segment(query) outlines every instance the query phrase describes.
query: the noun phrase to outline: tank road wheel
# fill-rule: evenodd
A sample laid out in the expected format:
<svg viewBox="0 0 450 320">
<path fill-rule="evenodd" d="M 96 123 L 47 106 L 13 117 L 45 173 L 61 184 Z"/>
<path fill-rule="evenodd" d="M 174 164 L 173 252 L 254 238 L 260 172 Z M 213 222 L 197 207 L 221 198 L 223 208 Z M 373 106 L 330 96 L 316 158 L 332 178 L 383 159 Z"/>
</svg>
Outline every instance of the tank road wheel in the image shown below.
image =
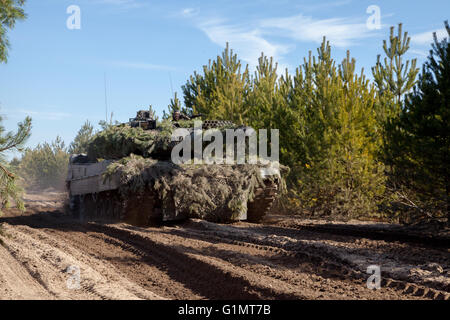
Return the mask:
<svg viewBox="0 0 450 320">
<path fill-rule="evenodd" d="M 140 226 L 157 225 L 161 224 L 162 220 L 162 215 L 158 203 L 150 191 L 142 194 L 137 194 L 132 196 L 127 199 L 124 207 L 125 215 L 125 222 L 133 225 Z"/>
<path fill-rule="evenodd" d="M 71 213 L 73 218 L 78 219 L 80 218 L 81 210 L 81 205 L 80 196 L 76 195 L 77 196 L 70 196 L 69 204 L 69 208 L 70 212 Z"/>
<path fill-rule="evenodd" d="M 82 197 L 84 198 L 82 202 L 83 208 L 83 216 L 84 218 L 89 220 L 93 218 L 95 219 L 97 216 L 97 195 L 93 194 L 87 194 Z"/>
<path fill-rule="evenodd" d="M 79 210 L 80 212 L 84 212 L 84 216 L 90 220 L 120 221 L 122 217 L 123 211 L 123 205 L 118 192 L 113 192 L 108 191 L 104 192 L 101 192 L 97 194 L 89 194 L 79 197 L 80 208 L 84 210 Z"/>
<path fill-rule="evenodd" d="M 117 193 L 111 191 L 107 191 L 107 192 L 102 193 L 102 200 L 105 204 L 105 210 L 106 208 L 105 216 L 107 219 L 115 221 L 115 220 L 119 220 L 119 216 L 117 213 L 118 209 Z"/>
<path fill-rule="evenodd" d="M 265 182 L 266 186 L 263 188 L 258 188 L 255 192 L 255 197 L 252 202 L 248 202 L 247 215 L 247 221 L 256 223 L 260 222 L 263 218 L 269 211 L 273 204 L 276 198 L 278 191 L 278 185 L 276 182 L 267 180 Z"/>
<path fill-rule="evenodd" d="M 86 216 L 85 197 L 84 195 L 75 195 L 77 196 L 72 196 L 70 197 L 69 208 L 73 218 L 81 221 L 85 221 L 84 220 Z"/>
<path fill-rule="evenodd" d="M 107 191 L 100 194 L 101 197 L 101 201 L 103 209 L 103 216 L 109 220 L 116 221 L 120 221 L 123 208 L 123 205 L 118 192 L 116 191 Z"/>
</svg>

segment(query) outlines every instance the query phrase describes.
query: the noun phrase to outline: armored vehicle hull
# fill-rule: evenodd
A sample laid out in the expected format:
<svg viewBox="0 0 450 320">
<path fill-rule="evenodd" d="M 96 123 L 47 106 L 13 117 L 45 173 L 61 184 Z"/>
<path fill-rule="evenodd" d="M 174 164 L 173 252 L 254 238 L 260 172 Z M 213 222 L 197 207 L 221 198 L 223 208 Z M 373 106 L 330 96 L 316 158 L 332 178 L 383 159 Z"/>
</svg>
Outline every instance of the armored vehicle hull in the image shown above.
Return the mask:
<svg viewBox="0 0 450 320">
<path fill-rule="evenodd" d="M 163 201 L 158 193 L 154 189 L 146 187 L 143 191 L 129 194 L 125 197 L 120 193 L 121 181 L 120 174 L 116 173 L 105 178 L 105 173 L 110 165 L 115 162 L 106 160 L 98 163 L 69 163 L 67 184 L 70 197 L 70 208 L 73 216 L 82 220 L 95 220 L 124 221 L 136 225 L 147 225 L 162 222 L 185 220 L 190 217 L 189 212 L 180 210 L 170 195 L 166 198 L 170 201 Z M 254 197 L 245 204 L 246 210 L 241 211 L 238 215 L 234 214 L 221 213 L 221 215 L 211 215 L 211 219 L 207 214 L 205 219 L 217 222 L 225 222 L 242 221 L 259 222 L 267 213 L 275 200 L 280 188 L 280 178 L 274 178 L 272 174 L 269 180 L 265 178 L 267 168 L 259 168 L 264 183 L 253 190 Z"/>
</svg>

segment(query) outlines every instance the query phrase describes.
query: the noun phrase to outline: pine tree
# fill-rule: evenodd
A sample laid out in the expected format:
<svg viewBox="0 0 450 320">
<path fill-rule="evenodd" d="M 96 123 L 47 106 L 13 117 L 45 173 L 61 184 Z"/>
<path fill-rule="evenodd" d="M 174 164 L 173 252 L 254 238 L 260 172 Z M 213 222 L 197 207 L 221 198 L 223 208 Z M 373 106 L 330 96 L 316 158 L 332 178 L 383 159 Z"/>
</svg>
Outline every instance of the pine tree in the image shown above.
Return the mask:
<svg viewBox="0 0 450 320">
<path fill-rule="evenodd" d="M 402 101 L 402 97 L 414 87 L 419 69 L 416 67 L 418 59 L 406 60 L 406 65 L 403 60 L 403 56 L 406 54 L 410 47 L 410 38 L 407 31 L 402 35 L 402 24 L 398 25 L 398 36 L 394 35 L 395 28 L 391 27 L 390 31 L 389 44 L 385 39 L 383 42 L 383 49 L 386 56 L 384 60 L 384 66 L 381 62 L 381 56 L 378 54 L 376 66 L 372 68 L 372 71 L 376 85 L 381 95 L 385 95 L 394 100 L 394 104 L 389 105 L 390 109 L 386 110 L 386 117 L 398 115 L 399 111 L 399 105 Z"/>
<path fill-rule="evenodd" d="M 8 49 L 10 45 L 8 39 L 6 35 L 8 29 L 13 29 L 17 20 L 24 20 L 26 17 L 23 7 L 25 3 L 25 0 L 2 0 L 0 3 L 0 62 L 7 62 L 8 54 Z"/>
<path fill-rule="evenodd" d="M 86 153 L 88 144 L 94 134 L 94 129 L 92 124 L 87 120 L 86 121 L 80 129 L 77 134 L 72 143 L 70 144 L 69 149 L 69 153 L 72 154 L 79 154 Z"/>
<path fill-rule="evenodd" d="M 184 96 L 184 100 L 185 106 L 189 113 L 198 114 L 202 114 L 211 119 L 231 120 L 240 124 L 244 123 L 248 112 L 246 105 L 247 96 L 249 91 L 249 78 L 248 65 L 242 73 L 242 66 L 241 62 L 227 44 L 221 56 L 218 56 L 215 61 L 210 61 L 208 65 L 203 67 L 203 74 L 194 73 L 182 88 Z"/>
<path fill-rule="evenodd" d="M 400 118 L 396 123 L 396 149 L 400 150 L 395 162 L 405 183 L 416 190 L 419 198 L 423 200 L 428 209 L 436 208 L 446 212 L 447 218 L 450 224 L 450 171 L 449 167 L 450 159 L 450 30 L 448 22 L 444 22 L 449 36 L 439 42 L 434 33 L 434 43 L 427 62 L 425 63 L 417 85 L 413 93 L 409 95 L 402 110 Z"/>
<path fill-rule="evenodd" d="M 258 61 L 259 62 L 254 75 L 251 80 L 251 89 L 248 96 L 248 105 L 249 111 L 248 116 L 250 120 L 250 124 L 256 128 L 274 128 L 279 123 L 274 123 L 276 119 L 273 119 L 277 103 L 278 85 L 277 64 L 273 65 L 273 58 L 269 58 L 262 54 Z"/>
<path fill-rule="evenodd" d="M 364 75 L 355 73 L 355 61 L 348 53 L 346 59 L 337 66 L 331 55 L 331 47 L 325 39 L 318 51 L 318 57 L 310 56 L 297 71 L 293 79 L 294 87 L 292 108 L 297 110 L 301 126 L 295 134 L 299 137 L 299 146 L 296 151 L 301 160 L 295 169 L 297 180 L 297 193 L 300 199 L 300 204 L 314 212 L 333 216 L 352 217 L 376 214 L 377 206 L 382 198 L 385 178 L 382 164 L 378 162 L 375 156 L 381 140 L 377 133 L 376 108 L 377 97 L 375 88 L 369 82 Z"/>
<path fill-rule="evenodd" d="M 251 80 L 251 87 L 248 95 L 246 104 L 248 111 L 246 123 L 255 129 L 279 129 L 280 136 L 279 140 L 280 146 L 280 160 L 283 164 L 294 167 L 298 159 L 298 144 L 299 138 L 297 134 L 299 123 L 298 113 L 292 108 L 291 95 L 293 89 L 292 78 L 286 69 L 284 75 L 279 76 L 277 72 L 278 64 L 273 62 L 273 58 L 269 58 L 262 53 L 254 74 Z"/>
<path fill-rule="evenodd" d="M 0 202 L 0 209 L 11 206 L 10 205 L 12 199 L 20 210 L 24 210 L 24 205 L 21 196 L 21 189 L 17 184 L 17 178 L 15 173 L 11 172 L 8 162 L 6 160 L 6 153 L 10 151 L 21 151 L 31 132 L 31 118 L 27 117 L 24 122 L 18 124 L 18 129 L 16 133 L 10 132 L 6 132 L 4 127 L 1 125 L 2 119 L 0 116 Z"/>
<path fill-rule="evenodd" d="M 116 120 L 114 120 L 114 114 L 115 113 L 111 112 L 109 119 L 105 120 L 100 120 L 99 123 L 98 123 L 101 128 L 101 130 L 105 130 L 109 128 L 114 125 L 119 125 L 120 123 Z"/>
<path fill-rule="evenodd" d="M 31 132 L 31 118 L 27 117 L 24 122 L 18 124 L 18 129 L 16 133 L 9 132 L 5 132 L 5 128 L 1 125 L 2 119 L 0 115 L 0 203 L 1 209 L 9 206 L 12 199 L 15 203 L 17 208 L 21 210 L 25 210 L 21 195 L 22 190 L 17 184 L 17 177 L 10 170 L 6 158 L 5 153 L 15 150 L 21 151 L 23 146 L 29 137 Z M 22 7 L 26 0 L 2 0 L 0 3 L 0 63 L 7 63 L 9 43 L 6 33 L 7 29 L 12 29 L 15 25 L 16 20 L 23 20 L 26 16 Z"/>
<path fill-rule="evenodd" d="M 188 115 L 190 115 L 192 114 L 192 110 L 193 109 L 189 110 L 182 106 L 181 102 L 178 97 L 177 92 L 176 93 L 175 91 L 174 96 L 170 101 L 170 103 L 168 107 L 169 114 L 170 116 L 173 112 L 178 111 Z"/>
<path fill-rule="evenodd" d="M 395 169 L 393 166 L 393 158 L 398 157 L 398 150 L 392 147 L 396 144 L 392 140 L 395 134 L 395 129 L 393 124 L 399 117 L 405 94 L 411 91 L 415 84 L 419 70 L 416 66 L 417 64 L 417 59 L 409 60 L 404 61 L 404 57 L 410 47 L 410 38 L 407 32 L 402 33 L 402 24 L 398 25 L 398 35 L 394 34 L 395 28 L 391 26 L 389 41 L 383 40 L 383 49 L 386 56 L 384 60 L 384 64 L 381 63 L 381 55 L 378 56 L 376 66 L 372 68 L 373 77 L 378 90 L 379 96 L 377 115 L 377 119 L 381 126 L 383 137 L 383 144 L 379 156 L 390 169 L 391 175 Z"/>
<path fill-rule="evenodd" d="M 49 188 L 62 189 L 65 184 L 65 180 L 67 176 L 69 157 L 64 141 L 58 136 L 55 140 L 50 143 L 45 142 L 36 146 L 35 148 L 27 148 L 24 153 L 19 168 L 20 174 L 27 182 L 29 187 L 38 187 L 41 189 Z"/>
</svg>

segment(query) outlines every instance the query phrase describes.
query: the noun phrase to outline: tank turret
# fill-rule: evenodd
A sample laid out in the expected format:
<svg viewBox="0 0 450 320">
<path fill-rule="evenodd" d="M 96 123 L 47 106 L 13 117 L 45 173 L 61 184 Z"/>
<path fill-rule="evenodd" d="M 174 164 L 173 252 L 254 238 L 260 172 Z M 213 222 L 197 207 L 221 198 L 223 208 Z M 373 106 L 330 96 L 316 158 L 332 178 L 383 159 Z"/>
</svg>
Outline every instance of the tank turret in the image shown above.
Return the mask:
<svg viewBox="0 0 450 320">
<path fill-rule="evenodd" d="M 155 119 L 153 119 L 153 117 L 150 111 L 143 110 L 139 110 L 141 111 L 138 111 L 136 117 L 134 118 L 130 118 L 129 123 L 132 128 L 136 128 L 138 127 L 143 129 L 144 130 L 151 130 L 156 129 L 156 125 L 157 123 Z"/>
</svg>

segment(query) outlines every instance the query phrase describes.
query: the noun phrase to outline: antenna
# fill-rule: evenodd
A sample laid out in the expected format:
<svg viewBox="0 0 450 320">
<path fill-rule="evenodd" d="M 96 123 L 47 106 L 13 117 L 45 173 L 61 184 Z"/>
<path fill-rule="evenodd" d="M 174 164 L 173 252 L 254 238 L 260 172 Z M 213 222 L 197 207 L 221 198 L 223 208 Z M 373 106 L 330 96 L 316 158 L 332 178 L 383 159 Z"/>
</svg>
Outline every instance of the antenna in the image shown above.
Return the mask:
<svg viewBox="0 0 450 320">
<path fill-rule="evenodd" d="M 169 73 L 169 77 L 172 94 L 172 98 L 174 95 L 172 80 L 170 70 Z"/>
<path fill-rule="evenodd" d="M 108 121 L 108 108 L 107 91 L 107 84 L 106 71 L 104 74 L 104 85 L 105 101 L 105 114 L 106 118 L 105 119 L 107 123 Z"/>
</svg>

